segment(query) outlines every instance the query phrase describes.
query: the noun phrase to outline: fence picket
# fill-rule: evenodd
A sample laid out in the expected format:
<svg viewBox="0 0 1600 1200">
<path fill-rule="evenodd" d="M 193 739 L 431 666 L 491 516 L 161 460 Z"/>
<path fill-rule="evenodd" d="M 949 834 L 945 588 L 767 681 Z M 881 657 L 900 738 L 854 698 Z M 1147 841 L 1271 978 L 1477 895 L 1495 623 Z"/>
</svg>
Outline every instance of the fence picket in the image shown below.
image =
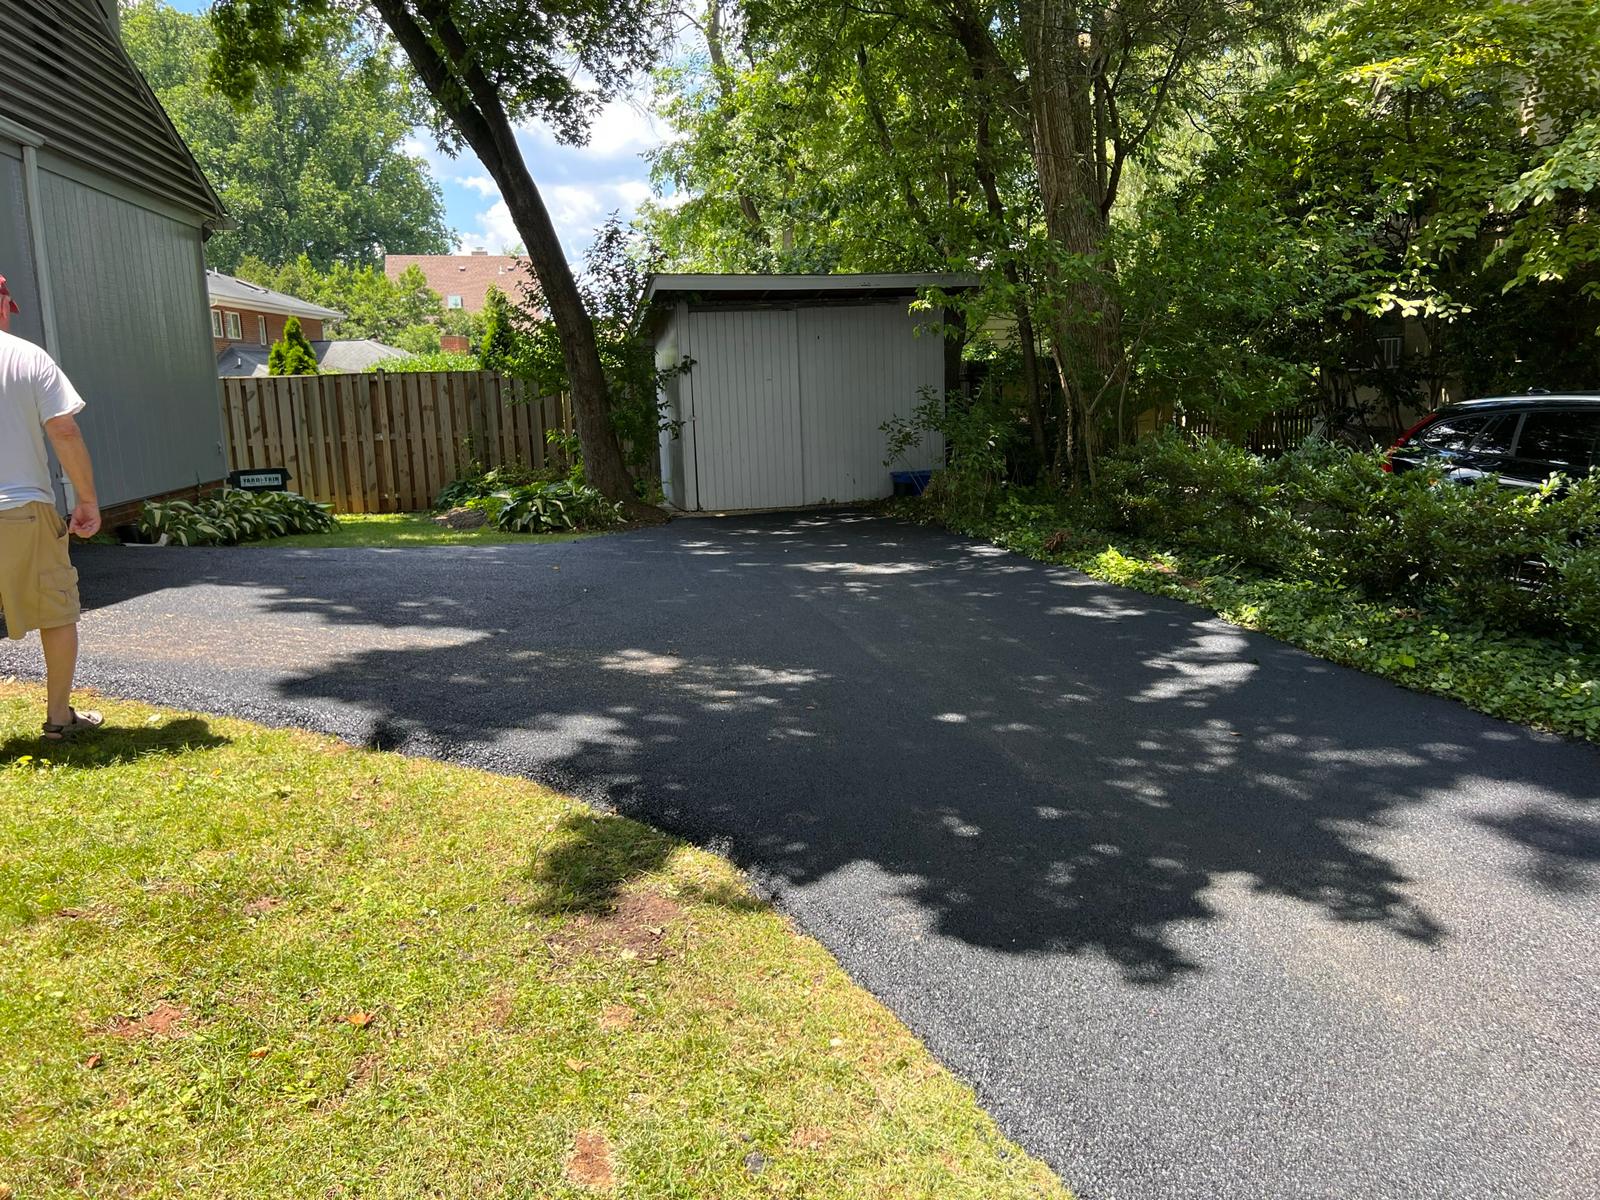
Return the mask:
<svg viewBox="0 0 1600 1200">
<path fill-rule="evenodd" d="M 436 422 L 439 432 L 439 477 L 441 487 L 457 476 L 455 456 L 455 433 L 448 372 L 429 375 L 428 384 L 435 403 Z"/>
</svg>

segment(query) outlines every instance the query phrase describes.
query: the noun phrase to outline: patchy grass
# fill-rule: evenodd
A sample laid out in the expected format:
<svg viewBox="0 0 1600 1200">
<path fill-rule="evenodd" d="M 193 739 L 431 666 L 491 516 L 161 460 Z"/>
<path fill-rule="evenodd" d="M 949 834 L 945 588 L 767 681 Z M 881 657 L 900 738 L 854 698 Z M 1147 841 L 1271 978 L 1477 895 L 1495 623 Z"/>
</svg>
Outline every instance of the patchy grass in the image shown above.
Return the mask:
<svg viewBox="0 0 1600 1200">
<path fill-rule="evenodd" d="M 753 898 L 727 862 L 529 783 L 422 760 L 352 749 L 329 738 L 107 701 L 108 729 L 91 740 L 48 746 L 34 739 L 43 694 L 36 686 L 0 685 L 0 1169 L 0 1195 L 490 1197 L 1065 1197 L 1048 1171 L 1006 1142 L 963 1087 L 873 998 L 850 983 L 824 949 Z"/>
<path fill-rule="evenodd" d="M 469 530 L 454 530 L 435 524 L 430 513 L 404 513 L 400 514 L 347 514 L 338 516 L 339 528 L 327 534 L 301 534 L 244 544 L 256 546 L 321 548 L 348 547 L 397 547 L 431 545 L 458 545 L 559 542 L 597 535 L 593 533 L 528 534 L 509 533 L 490 526 Z"/>
<path fill-rule="evenodd" d="M 1305 580 L 1264 577 L 1220 561 L 1176 554 L 1092 529 L 1066 528 L 1053 521 L 956 530 L 1039 560 L 1069 566 L 1112 583 L 1201 605 L 1235 624 L 1270 635 L 1335 662 L 1375 674 L 1412 689 L 1451 697 L 1488 715 L 1600 743 L 1600 651 L 1567 638 L 1512 633 L 1366 599 L 1351 589 Z M 923 522 L 935 520 L 932 507 L 900 500 L 889 507 L 896 515 Z"/>
</svg>

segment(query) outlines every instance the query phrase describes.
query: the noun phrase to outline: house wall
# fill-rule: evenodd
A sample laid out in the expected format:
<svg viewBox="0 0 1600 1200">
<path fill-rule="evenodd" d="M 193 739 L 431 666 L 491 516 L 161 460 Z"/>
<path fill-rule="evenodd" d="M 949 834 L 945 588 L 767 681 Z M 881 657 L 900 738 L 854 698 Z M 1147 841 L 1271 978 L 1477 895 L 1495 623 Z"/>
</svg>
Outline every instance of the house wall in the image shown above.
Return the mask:
<svg viewBox="0 0 1600 1200">
<path fill-rule="evenodd" d="M 106 506 L 221 479 L 227 472 L 221 435 L 219 386 L 209 334 L 201 229 L 115 182 L 100 190 L 78 176 L 57 172 L 41 158 L 39 182 L 46 268 L 53 297 L 60 363 L 88 404 L 80 420 L 94 460 L 100 501 Z"/>
<path fill-rule="evenodd" d="M 390 254 L 385 257 L 385 275 L 395 281 L 409 267 L 415 265 L 421 270 L 432 290 L 438 293 L 447 310 L 454 307 L 471 314 L 479 313 L 485 305 L 488 289 L 495 286 L 515 304 L 522 301 L 525 287 L 534 280 L 526 257 L 473 253 L 464 255 L 416 255 Z M 452 306 L 451 297 L 460 297 L 460 303 Z"/>
<path fill-rule="evenodd" d="M 223 338 L 212 336 L 213 354 L 219 354 L 230 345 L 241 344 L 269 346 L 282 339 L 288 316 L 227 304 L 213 304 L 210 309 L 223 315 Z M 321 318 L 301 317 L 301 330 L 312 341 L 322 340 L 325 336 L 323 322 Z M 237 338 L 228 337 L 227 313 L 239 313 L 241 337 Z M 266 322 L 266 337 L 263 341 L 260 334 L 260 320 Z"/>
<path fill-rule="evenodd" d="M 19 312 L 12 320 L 10 332 L 37 345 L 45 343 L 36 269 L 26 207 L 20 146 L 0 138 L 0 275 L 6 276 L 9 288 L 18 303 Z"/>
</svg>

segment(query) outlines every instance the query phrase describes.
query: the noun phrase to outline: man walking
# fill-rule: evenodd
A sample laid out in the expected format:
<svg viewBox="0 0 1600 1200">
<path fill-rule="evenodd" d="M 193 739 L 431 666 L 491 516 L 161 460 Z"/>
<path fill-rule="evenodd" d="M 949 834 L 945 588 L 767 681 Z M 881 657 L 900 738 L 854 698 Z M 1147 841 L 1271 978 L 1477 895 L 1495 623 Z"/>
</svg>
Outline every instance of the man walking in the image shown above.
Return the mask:
<svg viewBox="0 0 1600 1200">
<path fill-rule="evenodd" d="M 87 538 L 99 531 L 100 519 L 89 455 L 74 415 L 86 406 L 69 381 L 44 350 L 9 333 L 10 320 L 19 309 L 0 275 L 0 608 L 9 638 L 19 639 L 32 629 L 39 629 L 47 673 L 47 713 L 42 732 L 47 740 L 62 740 L 102 725 L 102 716 L 93 712 L 76 712 L 69 703 L 78 650 L 79 599 L 76 573 L 68 557 L 69 532 Z M 69 525 L 55 509 L 45 446 L 46 436 L 72 484 L 77 501 Z"/>
</svg>

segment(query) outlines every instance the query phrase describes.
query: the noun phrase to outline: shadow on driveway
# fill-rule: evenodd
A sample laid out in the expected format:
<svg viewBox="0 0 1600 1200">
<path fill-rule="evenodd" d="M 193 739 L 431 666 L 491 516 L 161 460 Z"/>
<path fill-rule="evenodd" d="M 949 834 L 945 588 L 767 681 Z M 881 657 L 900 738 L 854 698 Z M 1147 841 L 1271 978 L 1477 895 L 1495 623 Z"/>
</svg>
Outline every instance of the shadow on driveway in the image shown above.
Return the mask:
<svg viewBox="0 0 1600 1200">
<path fill-rule="evenodd" d="M 938 933 L 1004 952 L 1100 952 L 1138 983 L 1159 984 L 1201 967 L 1166 937 L 1173 925 L 1212 917 L 1205 890 L 1216 878 L 1242 873 L 1254 888 L 1426 947 L 1450 936 L 1441 921 L 1406 896 L 1406 874 L 1371 846 L 1372 834 L 1469 777 L 1491 787 L 1539 778 L 1549 799 L 1593 803 L 1600 757 L 1336 667 L 1169 601 L 1148 598 L 961 540 L 868 518 L 835 515 L 692 522 L 533 555 L 494 548 L 405 552 L 404 567 L 348 552 L 187 552 L 216 560 L 195 582 L 254 590 L 253 612 L 289 629 L 332 625 L 309 669 L 299 660 L 272 685 L 287 701 L 344 704 L 367 714 L 366 741 L 478 762 L 510 755 L 518 769 L 727 850 L 779 893 L 865 861 L 901 881 L 905 901 L 935 918 Z M 1595 822 L 1551 811 L 1541 802 L 1481 822 L 1526 851 L 1526 876 L 1565 890 L 1594 887 Z M 408 631 L 400 644 L 348 650 L 338 627 Z"/>
</svg>

